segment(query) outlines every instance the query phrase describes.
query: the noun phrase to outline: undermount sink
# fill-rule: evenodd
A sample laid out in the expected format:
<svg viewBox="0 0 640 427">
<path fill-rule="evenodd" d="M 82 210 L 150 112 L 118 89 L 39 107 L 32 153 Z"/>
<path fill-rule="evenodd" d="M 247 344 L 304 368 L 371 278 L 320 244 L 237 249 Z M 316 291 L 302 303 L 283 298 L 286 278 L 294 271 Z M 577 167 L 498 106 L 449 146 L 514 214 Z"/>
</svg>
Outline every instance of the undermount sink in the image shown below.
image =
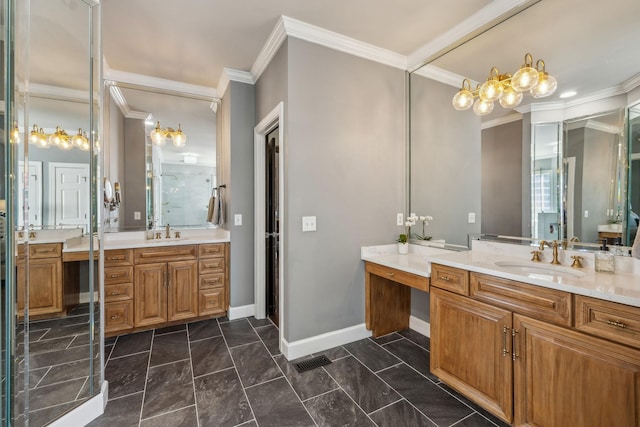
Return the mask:
<svg viewBox="0 0 640 427">
<path fill-rule="evenodd" d="M 557 278 L 577 278 L 584 277 L 585 273 L 577 270 L 570 267 L 566 267 L 549 264 L 537 264 L 532 262 L 504 260 L 506 261 L 496 261 L 495 265 L 514 273 L 545 280 L 553 280 Z"/>
</svg>

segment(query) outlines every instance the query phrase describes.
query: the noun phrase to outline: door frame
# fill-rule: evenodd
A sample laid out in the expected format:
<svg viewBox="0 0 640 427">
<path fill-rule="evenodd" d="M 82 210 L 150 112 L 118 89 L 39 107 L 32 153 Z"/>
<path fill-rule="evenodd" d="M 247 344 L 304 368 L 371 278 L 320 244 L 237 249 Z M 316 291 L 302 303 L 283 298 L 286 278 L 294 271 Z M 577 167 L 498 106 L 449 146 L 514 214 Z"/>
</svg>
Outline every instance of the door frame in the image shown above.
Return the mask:
<svg viewBox="0 0 640 427">
<path fill-rule="evenodd" d="M 283 332 L 286 316 L 284 304 L 284 292 L 285 288 L 284 271 L 286 254 L 284 250 L 285 244 L 285 223 L 286 213 L 284 207 L 285 194 L 284 189 L 284 178 L 285 174 L 284 163 L 285 148 L 284 129 L 284 103 L 280 101 L 259 123 L 254 129 L 254 258 L 254 315 L 258 320 L 266 317 L 265 305 L 266 301 L 266 251 L 264 241 L 266 231 L 265 224 L 266 218 L 265 211 L 266 207 L 265 192 L 266 188 L 265 165 L 266 156 L 265 143 L 266 136 L 277 127 L 280 151 L 279 158 L 279 204 L 278 208 L 279 212 L 279 278 L 279 347 L 282 352 Z"/>
</svg>

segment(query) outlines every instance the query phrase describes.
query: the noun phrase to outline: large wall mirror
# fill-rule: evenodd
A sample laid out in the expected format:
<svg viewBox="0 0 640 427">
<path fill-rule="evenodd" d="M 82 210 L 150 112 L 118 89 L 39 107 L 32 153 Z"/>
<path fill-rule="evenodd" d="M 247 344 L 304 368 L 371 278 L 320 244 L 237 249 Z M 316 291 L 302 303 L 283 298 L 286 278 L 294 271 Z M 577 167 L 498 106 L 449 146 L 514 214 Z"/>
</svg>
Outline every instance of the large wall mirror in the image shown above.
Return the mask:
<svg viewBox="0 0 640 427">
<path fill-rule="evenodd" d="M 99 86 L 99 5 L 90 1 L 53 2 L 46 0 L 32 0 L 28 2 L 16 2 L 15 21 L 8 24 L 15 35 L 14 90 L 8 98 L 6 113 L 13 125 L 7 155 L 8 178 L 15 180 L 6 185 L 6 246 L 8 255 L 3 266 L 3 292 L 9 303 L 4 305 L 2 325 L 14 329 L 3 335 L 3 357 L 10 361 L 3 383 L 8 396 L 12 396 L 11 413 L 4 414 L 18 425 L 43 426 L 83 403 L 102 390 L 102 364 L 98 266 L 99 240 L 97 198 L 100 171 Z"/>
<path fill-rule="evenodd" d="M 209 97 L 175 92 L 116 82 L 108 82 L 105 94 L 109 105 L 105 108 L 108 137 L 105 149 L 109 154 L 106 178 L 108 183 L 119 188 L 119 203 L 107 205 L 105 216 L 106 230 L 111 232 L 146 230 L 166 227 L 209 227 L 207 219 L 209 200 L 216 187 L 216 120 L 217 102 Z"/>
<path fill-rule="evenodd" d="M 559 2 L 537 2 L 521 12 L 433 60 L 410 75 L 410 212 L 435 216 L 428 234 L 455 244 L 468 245 L 468 234 L 487 234 L 539 239 L 566 239 L 587 248 L 597 248 L 602 239 L 630 246 L 637 226 L 630 206 L 637 191 L 633 177 L 628 177 L 630 161 L 634 158 L 632 128 L 627 128 L 626 113 L 630 104 L 637 100 L 640 57 L 629 54 L 640 31 L 633 17 L 640 13 L 640 4 L 631 0 L 615 0 L 613 6 L 586 8 L 577 0 Z M 503 108 L 496 100 L 492 113 L 477 115 L 472 109 L 456 111 L 451 100 L 468 78 L 471 91 L 492 75 L 513 74 L 527 61 L 526 53 L 531 53 L 533 66 L 555 76 L 559 90 L 545 98 L 535 98 L 526 92 L 520 105 L 514 108 Z M 577 93 L 574 98 L 564 98 L 569 90 Z M 588 29 L 580 22 L 590 22 Z"/>
</svg>

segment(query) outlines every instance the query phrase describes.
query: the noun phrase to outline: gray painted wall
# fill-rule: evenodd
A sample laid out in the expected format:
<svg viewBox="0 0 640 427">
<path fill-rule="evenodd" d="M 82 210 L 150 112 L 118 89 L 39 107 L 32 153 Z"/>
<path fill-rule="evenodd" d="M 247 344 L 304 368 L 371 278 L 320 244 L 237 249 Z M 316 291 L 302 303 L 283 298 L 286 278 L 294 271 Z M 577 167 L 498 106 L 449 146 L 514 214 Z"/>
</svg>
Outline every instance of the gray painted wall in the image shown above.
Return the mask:
<svg viewBox="0 0 640 427">
<path fill-rule="evenodd" d="M 405 189 L 404 72 L 290 37 L 256 85 L 256 121 L 260 121 L 280 101 L 285 101 L 285 215 L 285 288 L 284 303 L 289 314 L 283 329 L 285 340 L 293 341 L 364 323 L 364 277 L 363 264 L 360 260 L 360 246 L 392 242 L 399 231 L 395 224 L 395 214 L 404 210 Z M 301 232 L 301 217 L 317 216 L 317 232 Z"/>
<path fill-rule="evenodd" d="M 481 233 L 520 236 L 522 226 L 522 121 L 517 121 L 486 129 L 481 132 L 481 156 L 482 160 L 481 173 Z"/>
<path fill-rule="evenodd" d="M 144 229 L 146 225 L 146 194 L 145 185 L 140 184 L 146 182 L 145 159 L 145 127 L 144 120 L 126 118 L 124 121 L 124 168 L 127 172 L 123 180 L 122 189 L 122 196 L 125 208 L 120 210 L 120 222 L 125 228 L 124 232 L 128 228 Z M 141 212 L 141 220 L 134 220 L 134 212 Z"/>
<path fill-rule="evenodd" d="M 531 223 L 531 141 L 532 137 L 531 126 L 531 113 L 525 113 L 522 118 L 522 128 L 521 173 L 521 189 L 520 193 L 522 198 L 521 207 L 521 215 L 522 221 L 521 236 L 528 237 L 532 236 Z"/>
<path fill-rule="evenodd" d="M 411 211 L 421 215 L 431 215 L 435 218 L 428 227 L 427 234 L 437 238 L 445 238 L 448 243 L 467 245 L 468 233 L 480 233 L 481 215 L 481 141 L 480 119 L 470 110 L 460 112 L 451 107 L 451 99 L 455 91 L 452 87 L 417 75 L 411 75 L 411 189 L 410 193 Z M 473 225 L 468 223 L 467 213 L 476 213 L 476 221 Z"/>
</svg>

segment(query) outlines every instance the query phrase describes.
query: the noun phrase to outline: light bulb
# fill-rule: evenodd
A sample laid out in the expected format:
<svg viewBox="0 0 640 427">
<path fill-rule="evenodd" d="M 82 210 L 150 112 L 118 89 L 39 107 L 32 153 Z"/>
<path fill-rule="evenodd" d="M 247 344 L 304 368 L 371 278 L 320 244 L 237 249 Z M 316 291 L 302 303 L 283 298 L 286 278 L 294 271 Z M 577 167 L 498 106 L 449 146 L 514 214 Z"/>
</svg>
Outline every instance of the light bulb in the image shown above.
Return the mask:
<svg viewBox="0 0 640 427">
<path fill-rule="evenodd" d="M 166 137 L 165 132 L 160 126 L 160 122 L 158 121 L 155 129 L 151 132 L 150 137 L 152 141 L 153 144 L 156 145 L 160 146 L 164 145 L 166 141 Z"/>
<path fill-rule="evenodd" d="M 504 91 L 502 96 L 499 100 L 500 105 L 504 108 L 513 108 L 519 105 L 523 98 L 523 93 L 515 90 L 509 85 L 504 89 Z"/>
<path fill-rule="evenodd" d="M 540 98 L 552 95 L 555 91 L 557 87 L 557 80 L 544 71 L 540 71 L 537 84 L 529 90 L 532 97 L 536 98 Z"/>
<path fill-rule="evenodd" d="M 488 79 L 481 87 L 479 93 L 480 98 L 486 101 L 494 101 L 498 99 L 502 96 L 503 90 L 503 86 L 498 80 L 494 79 Z"/>
<path fill-rule="evenodd" d="M 494 105 L 493 101 L 486 101 L 480 98 L 478 99 L 477 99 L 473 107 L 473 110 L 476 115 L 481 116 L 487 115 L 491 113 L 493 111 Z"/>
<path fill-rule="evenodd" d="M 179 123 L 179 125 L 178 129 L 174 132 L 172 134 L 172 139 L 174 146 L 178 147 L 182 147 L 185 146 L 186 142 L 186 135 L 183 133 Z"/>
<path fill-rule="evenodd" d="M 457 94 L 453 97 L 452 103 L 455 109 L 459 111 L 466 110 L 470 108 L 473 104 L 473 96 L 472 92 L 467 89 L 462 88 L 459 92 L 455 93 Z"/>
<path fill-rule="evenodd" d="M 20 133 L 17 121 L 14 122 L 14 127 L 11 134 L 10 142 L 16 144 L 20 144 Z"/>
<path fill-rule="evenodd" d="M 538 71 L 532 66 L 533 60 L 531 54 L 527 53 L 525 56 L 525 62 L 520 68 L 514 75 L 511 80 L 511 86 L 517 91 L 526 91 L 531 89 L 537 83 L 538 77 Z"/>
</svg>

